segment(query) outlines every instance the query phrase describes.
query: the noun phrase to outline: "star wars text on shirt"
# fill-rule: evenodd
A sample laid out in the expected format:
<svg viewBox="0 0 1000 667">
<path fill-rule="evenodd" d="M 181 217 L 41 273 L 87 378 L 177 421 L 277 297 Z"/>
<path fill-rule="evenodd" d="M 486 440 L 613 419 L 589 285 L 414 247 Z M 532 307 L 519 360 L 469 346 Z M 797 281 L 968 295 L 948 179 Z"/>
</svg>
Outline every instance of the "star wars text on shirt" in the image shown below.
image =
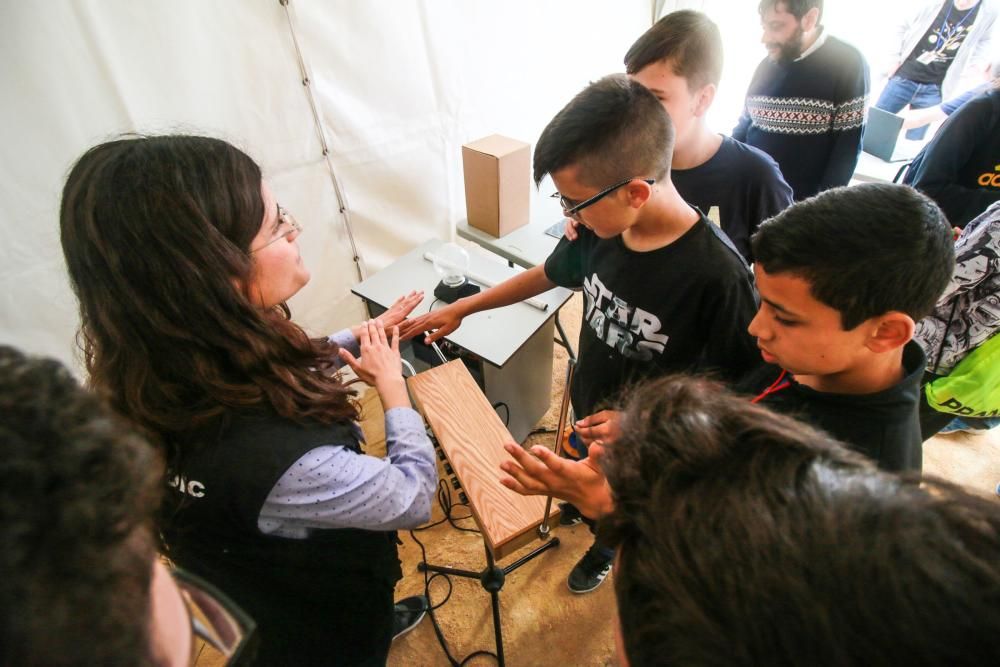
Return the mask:
<svg viewBox="0 0 1000 667">
<path fill-rule="evenodd" d="M 627 358 L 644 361 L 650 360 L 657 354 L 662 354 L 669 338 L 666 334 L 659 333 L 662 327 L 659 318 L 641 308 L 632 306 L 616 296 L 604 286 L 597 274 L 593 273 L 583 284 L 585 301 L 584 308 L 584 319 L 598 338 Z"/>
</svg>

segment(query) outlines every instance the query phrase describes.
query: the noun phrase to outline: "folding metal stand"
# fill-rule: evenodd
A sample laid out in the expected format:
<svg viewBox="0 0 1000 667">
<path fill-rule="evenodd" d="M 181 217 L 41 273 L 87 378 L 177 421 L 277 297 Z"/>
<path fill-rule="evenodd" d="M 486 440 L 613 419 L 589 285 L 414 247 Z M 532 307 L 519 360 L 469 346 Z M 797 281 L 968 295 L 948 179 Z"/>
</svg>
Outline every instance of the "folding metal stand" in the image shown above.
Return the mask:
<svg viewBox="0 0 1000 667">
<path fill-rule="evenodd" d="M 470 579 L 478 579 L 481 585 L 491 596 L 492 611 L 496 649 L 499 665 L 504 667 L 505 663 L 499 603 L 499 593 L 505 582 L 506 576 L 547 550 L 559 545 L 558 537 L 554 537 L 506 567 L 499 567 L 495 562 L 489 548 L 485 548 L 486 558 L 486 568 L 480 572 L 459 569 L 423 563 L 418 564 L 418 570 L 445 574 Z"/>
<path fill-rule="evenodd" d="M 488 546 L 484 543 L 486 558 L 486 568 L 480 572 L 422 563 L 418 564 L 418 570 L 422 572 L 431 572 L 471 579 L 478 579 L 481 585 L 491 596 L 491 600 L 497 658 L 500 666 L 504 667 L 505 663 L 499 603 L 499 593 L 505 582 L 506 576 L 546 551 L 559 545 L 559 538 L 551 537 L 548 523 L 551 509 L 552 497 L 547 497 L 543 518 L 537 529 L 538 536 L 544 543 L 506 567 L 498 567 Z M 561 438 L 568 416 L 570 400 L 570 388 L 575 368 L 575 359 L 571 356 L 568 361 L 566 379 L 555 442 L 555 452 L 561 454 Z"/>
</svg>

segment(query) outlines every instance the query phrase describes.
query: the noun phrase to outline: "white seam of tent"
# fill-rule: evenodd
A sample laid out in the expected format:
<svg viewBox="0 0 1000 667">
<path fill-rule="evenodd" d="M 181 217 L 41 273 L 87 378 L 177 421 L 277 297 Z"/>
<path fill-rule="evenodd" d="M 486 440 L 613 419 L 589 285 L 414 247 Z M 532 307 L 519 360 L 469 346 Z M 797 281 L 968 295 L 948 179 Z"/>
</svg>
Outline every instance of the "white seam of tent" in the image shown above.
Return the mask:
<svg viewBox="0 0 1000 667">
<path fill-rule="evenodd" d="M 290 7 L 290 0 L 278 0 L 284 9 L 293 42 L 299 67 L 301 79 L 308 100 L 322 148 L 322 152 L 338 202 L 340 213 L 344 221 L 346 231 L 352 249 L 353 257 L 360 280 L 365 280 L 367 276 L 367 270 L 355 239 L 348 206 L 345 194 L 341 188 L 335 172 L 330 151 L 326 139 L 326 131 L 321 119 L 315 99 L 307 66 L 299 44 Z"/>
</svg>

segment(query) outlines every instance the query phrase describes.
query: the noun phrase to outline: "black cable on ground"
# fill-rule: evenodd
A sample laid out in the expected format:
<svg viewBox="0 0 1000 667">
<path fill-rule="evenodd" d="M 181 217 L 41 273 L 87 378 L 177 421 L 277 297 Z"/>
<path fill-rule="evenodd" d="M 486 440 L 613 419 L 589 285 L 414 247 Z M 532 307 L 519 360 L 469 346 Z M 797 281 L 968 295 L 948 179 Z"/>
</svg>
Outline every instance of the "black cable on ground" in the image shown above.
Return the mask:
<svg viewBox="0 0 1000 667">
<path fill-rule="evenodd" d="M 478 529 L 459 526 L 455 522 L 472 518 L 471 511 L 463 516 L 452 516 L 452 512 L 456 506 L 468 506 L 467 502 L 454 502 L 446 480 L 441 479 L 438 484 L 437 495 L 438 502 L 444 514 L 443 518 L 437 521 L 409 531 L 410 536 L 420 549 L 424 578 L 424 594 L 428 602 L 427 612 L 440 645 L 452 667 L 462 667 L 475 657 L 489 656 L 500 662 L 497 654 L 491 651 L 483 650 L 475 651 L 459 661 L 451 654 L 445 637 L 434 612 L 448 602 L 453 592 L 453 586 L 450 578 L 447 574 L 438 572 L 431 574 L 426 568 L 428 564 L 424 544 L 416 537 L 416 533 L 427 530 L 447 522 L 458 531 L 480 533 Z M 430 588 L 432 582 L 441 576 L 448 585 L 448 591 L 441 603 L 435 604 L 431 601 Z"/>
</svg>

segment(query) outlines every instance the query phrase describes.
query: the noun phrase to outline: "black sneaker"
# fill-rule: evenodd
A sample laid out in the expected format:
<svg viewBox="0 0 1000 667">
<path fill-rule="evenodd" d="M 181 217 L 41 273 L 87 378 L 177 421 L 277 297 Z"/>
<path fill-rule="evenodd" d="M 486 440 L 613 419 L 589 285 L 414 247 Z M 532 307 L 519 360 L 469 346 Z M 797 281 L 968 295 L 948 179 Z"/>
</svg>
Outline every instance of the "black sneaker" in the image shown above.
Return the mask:
<svg viewBox="0 0 1000 667">
<path fill-rule="evenodd" d="M 414 629 L 424 617 L 429 606 L 427 598 L 421 595 L 404 598 L 394 604 L 393 641 Z"/>
<path fill-rule="evenodd" d="M 570 572 L 567 580 L 567 584 L 570 591 L 577 594 L 582 594 L 592 591 L 602 584 L 610 572 L 612 566 L 613 556 L 608 556 L 602 553 L 600 547 L 595 543 L 587 551 Z"/>
<path fill-rule="evenodd" d="M 583 519 L 582 515 L 578 509 L 573 504 L 566 502 L 561 502 L 557 504 L 561 511 L 559 522 L 559 526 L 571 526 L 581 523 Z"/>
</svg>

